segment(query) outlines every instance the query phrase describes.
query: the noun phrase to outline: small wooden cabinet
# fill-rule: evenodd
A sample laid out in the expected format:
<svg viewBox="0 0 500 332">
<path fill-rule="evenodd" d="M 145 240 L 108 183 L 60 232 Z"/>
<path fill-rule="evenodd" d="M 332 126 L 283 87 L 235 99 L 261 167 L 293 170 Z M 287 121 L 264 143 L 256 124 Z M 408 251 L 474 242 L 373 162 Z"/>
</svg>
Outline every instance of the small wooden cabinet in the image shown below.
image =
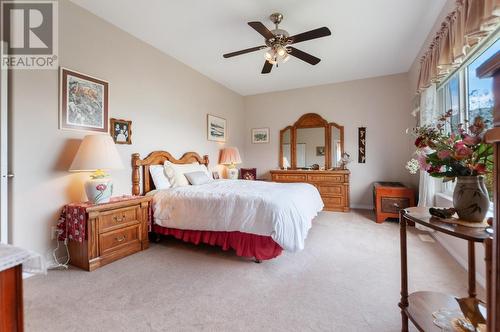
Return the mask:
<svg viewBox="0 0 500 332">
<path fill-rule="evenodd" d="M 350 194 L 349 182 L 350 170 L 332 170 L 328 171 L 314 170 L 272 170 L 271 172 L 272 181 L 279 182 L 302 182 L 314 185 L 318 190 L 323 200 L 325 206 L 323 210 L 332 211 L 337 211 L 346 212 L 350 211 L 349 192 Z"/>
<path fill-rule="evenodd" d="M 414 190 L 405 186 L 401 183 L 397 182 L 375 182 L 373 186 L 373 192 L 374 208 L 376 216 L 376 223 L 383 223 L 388 218 L 398 218 L 400 210 L 406 208 L 415 206 L 415 197 Z"/>
<path fill-rule="evenodd" d="M 73 241 L 69 241 L 68 244 L 70 255 L 70 264 L 92 272 L 97 268 L 149 247 L 148 234 L 148 222 L 149 206 L 151 197 L 139 197 L 137 198 L 105 204 L 91 206 L 86 208 L 87 218 L 87 234 L 86 238 L 83 242 Z"/>
</svg>

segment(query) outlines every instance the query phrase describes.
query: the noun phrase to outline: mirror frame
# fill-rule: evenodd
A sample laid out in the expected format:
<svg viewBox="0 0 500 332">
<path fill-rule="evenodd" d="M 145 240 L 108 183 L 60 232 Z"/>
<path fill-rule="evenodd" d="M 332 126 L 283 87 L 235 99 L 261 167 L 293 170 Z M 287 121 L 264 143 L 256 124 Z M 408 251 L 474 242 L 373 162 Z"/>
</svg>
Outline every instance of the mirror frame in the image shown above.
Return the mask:
<svg viewBox="0 0 500 332">
<path fill-rule="evenodd" d="M 340 130 L 341 146 L 341 154 L 344 154 L 344 127 L 334 122 L 329 122 L 316 113 L 308 113 L 303 115 L 291 126 L 286 127 L 280 131 L 279 165 L 282 170 L 283 168 L 283 137 L 285 132 L 291 129 L 291 162 L 290 160 L 291 165 L 290 169 L 294 170 L 297 169 L 296 164 L 296 145 L 297 129 L 302 128 L 324 128 L 325 132 L 325 169 L 331 169 L 332 167 L 331 138 L 332 126 Z"/>
</svg>

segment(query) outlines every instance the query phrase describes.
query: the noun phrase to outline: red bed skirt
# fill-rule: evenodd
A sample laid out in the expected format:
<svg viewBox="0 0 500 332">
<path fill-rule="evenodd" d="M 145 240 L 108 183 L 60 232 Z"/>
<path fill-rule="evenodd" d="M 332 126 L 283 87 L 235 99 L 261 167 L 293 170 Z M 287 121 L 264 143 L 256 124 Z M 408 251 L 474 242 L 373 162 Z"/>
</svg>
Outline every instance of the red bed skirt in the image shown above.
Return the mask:
<svg viewBox="0 0 500 332">
<path fill-rule="evenodd" d="M 170 235 L 187 242 L 198 244 L 202 243 L 212 245 L 220 246 L 224 250 L 235 249 L 236 255 L 244 257 L 254 257 L 259 260 L 266 260 L 274 258 L 281 254 L 282 249 L 271 237 L 239 232 L 225 232 L 207 231 L 185 230 L 168 228 L 153 224 L 153 232 L 164 235 Z"/>
</svg>

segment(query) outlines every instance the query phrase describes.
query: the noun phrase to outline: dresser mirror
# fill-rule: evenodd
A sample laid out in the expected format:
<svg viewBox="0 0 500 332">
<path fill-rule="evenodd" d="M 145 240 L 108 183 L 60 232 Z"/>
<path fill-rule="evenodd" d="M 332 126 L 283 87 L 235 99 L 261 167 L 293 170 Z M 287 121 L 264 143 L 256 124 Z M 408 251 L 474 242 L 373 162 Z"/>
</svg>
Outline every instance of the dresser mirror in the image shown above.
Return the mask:
<svg viewBox="0 0 500 332">
<path fill-rule="evenodd" d="M 344 150 L 344 141 L 343 127 L 337 124 L 323 119 L 320 115 L 313 113 L 308 113 L 300 117 L 294 124 L 283 129 L 280 133 L 280 168 L 285 169 L 305 169 L 316 170 L 320 169 L 324 170 L 339 167 L 342 154 Z"/>
</svg>

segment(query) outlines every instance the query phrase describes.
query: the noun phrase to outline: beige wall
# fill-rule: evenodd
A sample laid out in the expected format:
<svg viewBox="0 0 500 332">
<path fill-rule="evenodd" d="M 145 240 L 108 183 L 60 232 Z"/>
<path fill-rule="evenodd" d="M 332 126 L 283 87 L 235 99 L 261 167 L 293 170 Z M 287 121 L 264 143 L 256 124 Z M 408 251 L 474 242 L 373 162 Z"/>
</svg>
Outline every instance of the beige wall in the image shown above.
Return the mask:
<svg viewBox="0 0 500 332">
<path fill-rule="evenodd" d="M 227 119 L 229 131 L 228 145 L 243 146 L 243 98 L 195 71 L 68 1 L 60 1 L 59 12 L 59 39 L 60 65 L 90 75 L 106 80 L 110 83 L 109 111 L 111 116 L 133 120 L 132 145 L 117 145 L 126 169 L 112 172 L 116 193 L 130 193 L 131 187 L 130 172 L 130 155 L 138 151 L 143 156 L 154 150 L 160 149 L 169 151 L 178 156 L 185 151 L 196 151 L 202 154 L 209 154 L 212 166 L 216 166 L 220 144 L 206 140 L 206 113 L 222 116 Z M 82 181 L 86 176 L 66 172 L 85 132 L 58 130 L 58 72 L 50 70 L 26 71 L 18 70 L 12 74 L 11 98 L 13 118 L 12 132 L 13 136 L 13 170 L 16 176 L 13 182 L 13 221 L 11 226 L 14 244 L 46 254 L 55 244 L 50 238 L 50 226 L 55 224 L 62 206 L 67 202 L 81 200 L 83 192 Z"/>
<path fill-rule="evenodd" d="M 407 74 L 400 74 L 368 79 L 258 95 L 245 97 L 245 121 L 247 137 L 245 139 L 245 161 L 247 167 L 256 167 L 260 176 L 278 167 L 279 139 L 279 131 L 285 127 L 294 123 L 302 114 L 310 112 L 318 113 L 326 119 L 345 126 L 345 150 L 350 154 L 354 161 L 348 166 L 352 173 L 351 188 L 351 206 L 368 208 L 372 206 L 372 182 L 381 180 L 409 182 L 410 176 L 404 167 L 410 155 L 409 138 L 405 131 L 411 124 L 409 109 L 410 98 Z M 364 165 L 357 163 L 357 128 L 361 126 L 367 126 L 367 161 Z M 270 127 L 271 140 L 269 144 L 252 144 L 250 138 L 250 129 L 260 127 Z"/>
</svg>

